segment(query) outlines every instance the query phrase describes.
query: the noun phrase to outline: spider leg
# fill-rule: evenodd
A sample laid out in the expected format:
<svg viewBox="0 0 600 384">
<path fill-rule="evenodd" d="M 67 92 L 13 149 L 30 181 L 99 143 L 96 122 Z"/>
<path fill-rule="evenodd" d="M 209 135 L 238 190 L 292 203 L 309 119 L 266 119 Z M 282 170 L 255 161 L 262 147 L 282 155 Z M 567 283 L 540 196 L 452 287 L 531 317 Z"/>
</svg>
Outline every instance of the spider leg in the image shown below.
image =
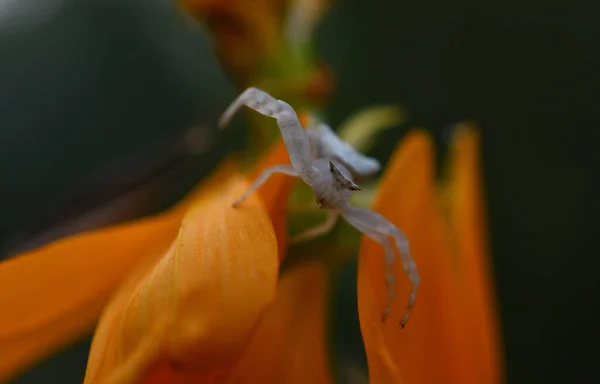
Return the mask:
<svg viewBox="0 0 600 384">
<path fill-rule="evenodd" d="M 391 305 L 395 297 L 395 284 L 396 280 L 394 270 L 395 253 L 392 245 L 386 236 L 377 232 L 373 232 L 366 235 L 383 246 L 385 254 L 385 283 L 388 295 L 387 299 L 381 318 L 382 322 L 386 321 L 391 309 Z"/>
<path fill-rule="evenodd" d="M 316 158 L 328 158 L 335 159 L 343 163 L 346 167 L 350 169 L 355 176 L 362 177 L 370 176 L 378 172 L 381 167 L 380 163 L 375 159 L 364 155 L 356 150 L 349 144 L 341 139 L 333 130 L 330 126 L 324 123 L 319 123 L 311 126 L 308 131 L 310 139 L 318 145 L 314 145 L 318 150 Z"/>
<path fill-rule="evenodd" d="M 264 183 L 269 179 L 269 177 L 276 173 L 281 173 L 292 176 L 299 176 L 291 165 L 275 165 L 264 170 L 254 181 L 245 193 L 237 200 L 231 206 L 236 207 L 246 200 L 251 194 L 255 191 Z"/>
<path fill-rule="evenodd" d="M 307 241 L 319 236 L 327 233 L 331 231 L 335 225 L 339 216 L 338 211 L 334 210 L 327 210 L 327 217 L 325 221 L 319 225 L 309 229 L 291 238 L 290 242 L 295 243 Z"/>
<path fill-rule="evenodd" d="M 310 141 L 306 132 L 302 126 L 295 111 L 288 103 L 276 99 L 269 94 L 259 89 L 251 87 L 247 89 L 235 99 L 232 103 L 225 111 L 219 120 L 219 125 L 224 128 L 229 122 L 236 112 L 244 106 L 248 107 L 266 116 L 271 117 L 276 119 L 290 158 L 291 163 L 296 171 L 298 176 L 302 178 L 307 184 L 311 185 L 312 165 L 312 157 Z"/>
<path fill-rule="evenodd" d="M 404 233 L 395 226 L 384 217 L 376 212 L 361 208 L 358 208 L 347 205 L 340 208 L 342 215 L 349 223 L 367 236 L 381 244 L 385 250 L 386 272 L 386 285 L 388 289 L 388 300 L 381 319 L 385 322 L 390 310 L 390 306 L 395 294 L 393 268 L 393 264 L 395 257 L 395 253 L 388 238 L 389 236 L 393 238 L 399 253 L 400 260 L 412 286 L 409 296 L 408 303 L 403 317 L 400 322 L 402 329 L 406 324 L 416 300 L 416 295 L 420 282 L 420 277 L 410 252 L 408 241 Z"/>
<path fill-rule="evenodd" d="M 404 270 L 408 277 L 412 285 L 406 310 L 404 315 L 400 322 L 400 326 L 403 328 L 406 324 L 416 300 L 416 295 L 420 282 L 420 276 L 411 255 L 407 238 L 403 232 L 392 224 L 388 222 L 389 226 L 383 228 L 385 234 L 393 238 L 397 247 Z"/>
</svg>

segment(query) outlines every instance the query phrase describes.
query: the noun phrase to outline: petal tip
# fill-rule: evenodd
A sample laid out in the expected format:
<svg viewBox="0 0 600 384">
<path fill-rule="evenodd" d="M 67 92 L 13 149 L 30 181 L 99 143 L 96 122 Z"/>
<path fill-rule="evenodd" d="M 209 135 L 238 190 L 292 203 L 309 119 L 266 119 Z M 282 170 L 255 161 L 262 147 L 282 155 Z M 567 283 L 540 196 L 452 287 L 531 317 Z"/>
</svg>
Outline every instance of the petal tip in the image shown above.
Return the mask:
<svg viewBox="0 0 600 384">
<path fill-rule="evenodd" d="M 411 129 L 405 136 L 398 146 L 401 148 L 411 148 L 412 150 L 425 151 L 433 151 L 434 149 L 433 139 L 430 133 L 425 129 L 420 127 L 416 127 Z"/>
<path fill-rule="evenodd" d="M 458 123 L 454 126 L 452 134 L 452 142 L 456 145 L 467 142 L 472 143 L 476 143 L 479 139 L 481 134 L 479 126 L 475 122 L 471 121 L 466 121 Z"/>
</svg>

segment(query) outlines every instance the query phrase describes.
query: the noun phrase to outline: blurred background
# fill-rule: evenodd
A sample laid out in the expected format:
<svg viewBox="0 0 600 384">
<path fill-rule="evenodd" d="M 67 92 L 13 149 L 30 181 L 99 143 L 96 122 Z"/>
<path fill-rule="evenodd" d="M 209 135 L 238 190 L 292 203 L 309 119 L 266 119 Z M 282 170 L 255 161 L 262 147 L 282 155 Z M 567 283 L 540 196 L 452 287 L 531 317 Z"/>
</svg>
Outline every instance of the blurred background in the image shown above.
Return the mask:
<svg viewBox="0 0 600 384">
<path fill-rule="evenodd" d="M 385 162 L 396 143 L 411 126 L 427 127 L 437 140 L 440 159 L 444 156 L 449 127 L 460 120 L 475 120 L 482 129 L 484 167 L 494 271 L 500 300 L 508 383 L 600 382 L 600 372 L 597 368 L 600 314 L 600 253 L 592 238 L 598 238 L 600 217 L 598 105 L 600 101 L 600 4 L 589 1 L 503 1 L 484 4 L 473 0 L 408 2 L 404 1 L 335 1 L 317 30 L 318 54 L 335 72 L 336 89 L 326 111 L 333 127 L 358 108 L 379 103 L 400 103 L 408 113 L 406 124 L 387 132 L 371 154 Z M 242 147 L 245 136 L 235 129 L 217 135 L 214 121 L 237 92 L 219 65 L 206 31 L 167 0 L 0 0 L 0 259 L 69 232 L 68 223 L 86 213 L 85 223 L 101 225 L 159 211 L 177 199 L 231 150 Z M 360 362 L 364 359 L 355 311 L 355 265 L 349 265 L 338 285 L 340 326 L 335 329 L 336 348 L 345 358 Z M 14 383 L 78 383 L 83 378 L 90 338 L 23 373 Z"/>
</svg>

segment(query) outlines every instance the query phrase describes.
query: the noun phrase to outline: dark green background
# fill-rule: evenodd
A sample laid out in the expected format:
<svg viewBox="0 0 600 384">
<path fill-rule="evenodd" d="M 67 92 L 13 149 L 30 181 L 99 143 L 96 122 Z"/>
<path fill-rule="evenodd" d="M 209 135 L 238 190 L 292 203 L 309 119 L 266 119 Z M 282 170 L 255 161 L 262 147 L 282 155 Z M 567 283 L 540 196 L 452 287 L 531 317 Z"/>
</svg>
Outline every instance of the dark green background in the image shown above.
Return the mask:
<svg viewBox="0 0 600 384">
<path fill-rule="evenodd" d="M 594 238 L 598 239 L 598 131 L 600 47 L 599 9 L 595 2 L 502 1 L 483 4 L 479 1 L 350 1 L 336 2 L 318 32 L 319 52 L 337 75 L 337 91 L 329 107 L 330 121 L 334 126 L 355 109 L 382 102 L 399 102 L 410 112 L 408 123 L 389 133 L 372 154 L 384 161 L 408 127 L 418 125 L 432 130 L 443 155 L 450 125 L 463 119 L 474 119 L 482 126 L 484 166 L 494 264 L 500 298 L 509 383 L 600 381 L 600 372 L 597 368 L 600 314 L 600 255 Z M 0 245 L 7 256 L 20 239 L 54 220 L 56 209 L 74 202 L 72 196 L 103 170 L 115 170 L 133 154 L 162 145 L 195 123 L 212 123 L 235 93 L 212 54 L 205 32 L 176 13 L 168 0 L 137 1 L 73 0 L 51 18 L 8 17 L 0 11 Z M 17 383 L 77 383 L 83 376 L 89 340 L 47 361 L 18 379 Z M 242 131 L 217 140 L 210 152 L 175 166 L 167 193 L 172 199 L 207 171 L 231 145 L 225 143 Z M 361 359 L 360 343 L 349 314 L 337 319 L 336 342 L 340 355 Z M 343 311 L 354 305 L 351 265 L 341 284 L 337 303 Z M 55 1 L 28 0 L 21 9 Z"/>
</svg>

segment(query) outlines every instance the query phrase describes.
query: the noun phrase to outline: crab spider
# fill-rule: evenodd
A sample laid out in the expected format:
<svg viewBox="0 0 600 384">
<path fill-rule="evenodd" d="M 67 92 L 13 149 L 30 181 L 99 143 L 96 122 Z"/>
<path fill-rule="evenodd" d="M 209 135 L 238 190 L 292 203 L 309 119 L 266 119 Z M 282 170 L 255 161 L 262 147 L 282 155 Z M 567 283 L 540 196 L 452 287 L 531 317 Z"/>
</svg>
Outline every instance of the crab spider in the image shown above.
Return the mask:
<svg viewBox="0 0 600 384">
<path fill-rule="evenodd" d="M 233 205 L 235 207 L 242 203 L 272 175 L 278 173 L 299 177 L 312 188 L 319 208 L 328 210 L 328 216 L 324 223 L 297 236 L 294 240 L 305 241 L 328 232 L 334 227 L 339 215 L 355 228 L 381 245 L 385 252 L 385 283 L 389 294 L 381 316 L 382 322 L 386 320 L 390 312 L 391 305 L 395 297 L 395 277 L 393 268 L 396 257 L 390 237 L 395 244 L 403 267 L 412 285 L 406 309 L 399 325 L 403 328 L 407 322 L 416 298 L 416 293 L 420 283 L 420 277 L 410 252 L 408 241 L 404 233 L 381 215 L 371 210 L 350 206 L 349 200 L 353 191 L 360 191 L 359 186 L 354 183 L 351 172 L 357 176 L 367 176 L 378 171 L 380 166 L 376 160 L 362 155 L 342 140 L 326 124 L 318 124 L 305 130 L 300 123 L 297 114 L 290 105 L 257 88 L 248 88 L 232 102 L 220 118 L 219 124 L 222 128 L 226 126 L 237 111 L 246 106 L 266 116 L 276 119 L 292 165 L 276 165 L 266 169 L 252 184 L 249 188 Z"/>
</svg>

